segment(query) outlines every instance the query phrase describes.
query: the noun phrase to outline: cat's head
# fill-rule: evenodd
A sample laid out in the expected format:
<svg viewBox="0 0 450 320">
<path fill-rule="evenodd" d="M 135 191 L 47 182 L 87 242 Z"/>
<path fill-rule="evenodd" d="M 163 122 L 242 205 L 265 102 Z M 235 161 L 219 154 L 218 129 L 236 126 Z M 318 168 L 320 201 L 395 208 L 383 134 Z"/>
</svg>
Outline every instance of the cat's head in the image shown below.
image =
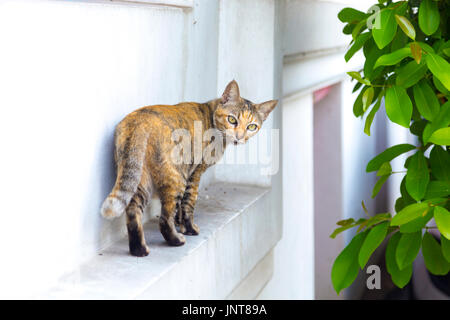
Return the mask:
<svg viewBox="0 0 450 320">
<path fill-rule="evenodd" d="M 224 92 L 214 113 L 214 122 L 215 128 L 226 134 L 229 141 L 235 144 L 243 144 L 251 137 L 255 135 L 260 129 L 263 123 L 277 104 L 277 100 L 272 100 L 258 104 L 255 104 L 250 101 L 240 97 L 239 88 L 237 82 L 233 80 L 227 86 Z"/>
</svg>

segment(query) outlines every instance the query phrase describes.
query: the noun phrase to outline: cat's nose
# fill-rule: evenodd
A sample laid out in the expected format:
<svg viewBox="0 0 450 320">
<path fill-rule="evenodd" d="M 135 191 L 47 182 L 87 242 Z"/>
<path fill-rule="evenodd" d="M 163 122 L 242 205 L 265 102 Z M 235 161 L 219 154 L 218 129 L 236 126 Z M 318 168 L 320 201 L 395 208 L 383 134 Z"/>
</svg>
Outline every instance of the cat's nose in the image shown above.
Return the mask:
<svg viewBox="0 0 450 320">
<path fill-rule="evenodd" d="M 243 140 L 245 135 L 246 134 L 242 131 L 237 131 L 236 134 L 236 139 L 239 140 Z"/>
</svg>

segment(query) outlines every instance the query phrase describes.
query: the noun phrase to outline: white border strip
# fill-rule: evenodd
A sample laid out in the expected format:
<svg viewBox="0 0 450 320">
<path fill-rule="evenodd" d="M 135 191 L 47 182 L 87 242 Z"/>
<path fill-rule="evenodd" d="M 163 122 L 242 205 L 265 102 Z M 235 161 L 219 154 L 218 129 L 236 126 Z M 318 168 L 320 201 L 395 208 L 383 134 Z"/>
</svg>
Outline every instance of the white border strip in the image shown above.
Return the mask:
<svg viewBox="0 0 450 320">
<path fill-rule="evenodd" d="M 173 7 L 184 8 L 193 8 L 194 6 L 194 0 L 112 0 L 110 1 L 117 2 L 115 1 L 126 2 L 143 3 L 156 5 L 163 6 Z"/>
<path fill-rule="evenodd" d="M 101 3 L 108 4 L 106 3 L 115 4 L 120 4 L 141 5 L 148 5 L 164 7 L 172 7 L 186 9 L 190 9 L 194 7 L 194 0 L 77 0 L 78 2 L 93 3 Z M 61 0 L 63 1 L 69 2 L 66 0 Z M 77 2 L 75 1 L 69 1 L 72 2 Z"/>
<path fill-rule="evenodd" d="M 156 5 L 164 6 L 168 6 L 184 8 L 193 8 L 194 4 L 194 0 L 109 0 L 112 2 L 123 2 L 140 3 Z"/>
</svg>

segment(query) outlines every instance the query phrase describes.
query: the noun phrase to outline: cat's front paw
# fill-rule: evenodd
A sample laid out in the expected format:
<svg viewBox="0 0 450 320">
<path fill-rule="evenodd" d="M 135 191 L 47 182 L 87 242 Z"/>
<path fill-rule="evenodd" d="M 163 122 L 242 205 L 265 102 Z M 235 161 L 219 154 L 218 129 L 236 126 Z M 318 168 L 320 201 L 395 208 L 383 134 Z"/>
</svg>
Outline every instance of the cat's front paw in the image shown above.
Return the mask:
<svg viewBox="0 0 450 320">
<path fill-rule="evenodd" d="M 185 244 L 186 240 L 183 234 L 177 232 L 177 231 L 173 222 L 169 223 L 164 217 L 161 217 L 159 222 L 160 230 L 161 233 L 168 244 L 172 246 L 180 246 Z"/>
<path fill-rule="evenodd" d="M 131 255 L 139 257 L 144 257 L 148 255 L 150 250 L 149 251 L 149 247 L 146 245 L 143 246 L 141 245 L 137 246 L 130 246 L 130 251 Z"/>
</svg>

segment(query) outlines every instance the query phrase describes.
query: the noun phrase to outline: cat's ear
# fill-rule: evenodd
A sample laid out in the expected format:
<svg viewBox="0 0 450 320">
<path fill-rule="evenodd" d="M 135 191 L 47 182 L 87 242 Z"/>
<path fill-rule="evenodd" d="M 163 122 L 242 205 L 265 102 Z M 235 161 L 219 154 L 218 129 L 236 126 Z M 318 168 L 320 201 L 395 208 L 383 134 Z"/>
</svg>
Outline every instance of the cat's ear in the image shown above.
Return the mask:
<svg viewBox="0 0 450 320">
<path fill-rule="evenodd" d="M 256 105 L 256 109 L 258 113 L 261 117 L 263 121 L 266 120 L 272 110 L 274 109 L 278 102 L 278 100 L 271 100 L 260 104 Z"/>
<path fill-rule="evenodd" d="M 237 82 L 233 79 L 227 86 L 223 94 L 221 99 L 223 104 L 230 103 L 238 103 L 240 99 L 239 87 L 238 86 Z"/>
</svg>

